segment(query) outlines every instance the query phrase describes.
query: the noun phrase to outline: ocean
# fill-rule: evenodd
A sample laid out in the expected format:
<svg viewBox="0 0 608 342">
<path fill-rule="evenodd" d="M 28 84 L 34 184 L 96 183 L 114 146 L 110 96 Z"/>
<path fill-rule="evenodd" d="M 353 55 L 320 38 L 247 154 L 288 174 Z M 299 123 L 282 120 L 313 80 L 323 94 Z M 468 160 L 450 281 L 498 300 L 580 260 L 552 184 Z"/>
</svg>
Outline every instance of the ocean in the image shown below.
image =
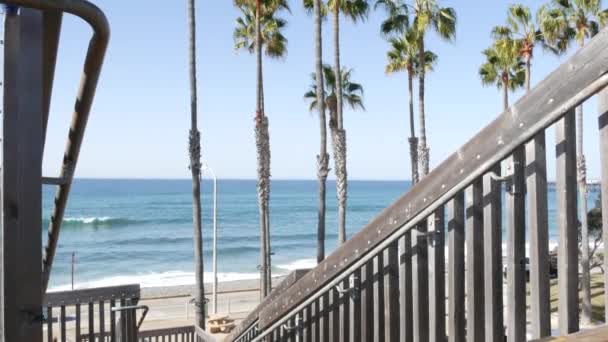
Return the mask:
<svg viewBox="0 0 608 342">
<path fill-rule="evenodd" d="M 194 283 L 193 262 L 191 180 L 116 180 L 76 179 L 72 187 L 50 280 L 50 290 L 65 290 L 71 288 L 72 253 L 75 259 L 74 288 L 81 288 L 138 283 L 145 287 L 185 285 Z M 274 275 L 285 274 L 294 269 L 314 266 L 316 254 L 317 182 L 313 180 L 273 180 L 270 207 L 272 265 Z M 258 278 L 259 236 L 256 180 L 218 180 L 218 279 L 222 281 Z M 347 235 L 351 236 L 411 187 L 410 183 L 403 181 L 350 181 L 347 220 Z M 212 231 L 212 182 L 205 180 L 203 184 L 203 237 L 205 281 L 211 281 Z M 337 214 L 334 182 L 328 180 L 326 254 L 335 249 L 337 238 Z M 55 187 L 45 186 L 43 193 L 43 219 L 42 235 L 45 240 Z M 549 225 L 551 245 L 557 242 L 554 186 L 549 185 Z M 589 209 L 595 206 L 596 192 L 590 192 Z"/>
</svg>

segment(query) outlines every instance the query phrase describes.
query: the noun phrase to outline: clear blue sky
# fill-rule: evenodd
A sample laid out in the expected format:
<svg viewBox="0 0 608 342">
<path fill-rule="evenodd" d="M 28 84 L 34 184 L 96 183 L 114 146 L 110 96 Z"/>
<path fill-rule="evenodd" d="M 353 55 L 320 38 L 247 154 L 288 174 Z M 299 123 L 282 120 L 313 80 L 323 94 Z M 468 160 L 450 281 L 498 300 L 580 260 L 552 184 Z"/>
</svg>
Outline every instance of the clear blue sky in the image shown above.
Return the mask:
<svg viewBox="0 0 608 342">
<path fill-rule="evenodd" d="M 130 178 L 188 178 L 187 136 L 189 120 L 186 1 L 131 0 L 127 1 L 105 0 L 96 2 L 106 13 L 112 28 L 112 37 L 77 169 L 77 177 Z M 235 53 L 232 35 L 237 11 L 230 0 L 197 2 L 199 111 L 203 141 L 203 156 L 222 178 L 256 178 L 256 166 L 253 129 L 255 70 L 254 58 L 245 52 Z M 433 167 L 454 151 L 500 112 L 501 98 L 497 88 L 482 88 L 477 71 L 484 58 L 479 52 L 490 44 L 490 31 L 493 26 L 504 22 L 509 1 L 446 1 L 442 4 L 455 7 L 458 14 L 457 40 L 451 45 L 429 35 L 427 46 L 439 55 L 439 64 L 427 81 L 427 127 Z M 386 76 L 384 72 L 387 44 L 379 33 L 379 25 L 385 13 L 372 11 L 368 21 L 357 25 L 342 21 L 342 64 L 355 69 L 353 78 L 364 85 L 366 112 L 345 112 L 345 121 L 348 137 L 348 166 L 351 179 L 409 179 L 407 100 L 407 84 L 405 75 Z M 266 112 L 269 117 L 272 155 L 272 174 L 274 179 L 315 179 L 315 162 L 319 144 L 318 117 L 309 113 L 302 96 L 309 86 L 314 57 L 312 19 L 301 9 L 301 1 L 290 1 L 292 14 L 283 14 L 290 24 L 284 33 L 289 40 L 289 53 L 283 61 L 265 60 L 265 84 Z M 65 17 L 44 165 L 44 175 L 51 176 L 58 173 L 83 60 L 90 33 L 88 26 L 75 17 Z M 592 178 L 599 175 L 595 101 L 586 106 L 586 150 Z M 536 83 L 560 63 L 559 58 L 543 53 L 539 48 L 533 61 L 532 82 Z M 324 59 L 332 61 L 331 20 L 324 23 Z M 553 134 L 548 135 L 548 161 L 553 161 Z M 535 11 L 541 2 L 523 1 Z"/>
</svg>

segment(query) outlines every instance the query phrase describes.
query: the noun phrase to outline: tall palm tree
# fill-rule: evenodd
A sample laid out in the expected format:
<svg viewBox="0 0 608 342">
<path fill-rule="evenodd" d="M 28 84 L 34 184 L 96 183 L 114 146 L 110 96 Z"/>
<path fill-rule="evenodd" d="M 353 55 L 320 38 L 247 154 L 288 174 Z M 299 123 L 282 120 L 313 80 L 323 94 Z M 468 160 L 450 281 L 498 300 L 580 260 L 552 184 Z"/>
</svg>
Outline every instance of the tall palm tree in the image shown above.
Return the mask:
<svg viewBox="0 0 608 342">
<path fill-rule="evenodd" d="M 480 68 L 479 73 L 481 80 L 484 85 L 494 85 L 498 88 L 503 90 L 503 109 L 507 110 L 509 106 L 508 92 L 513 91 L 523 86 L 525 81 L 525 70 L 524 63 L 521 59 L 519 53 L 519 46 L 516 41 L 509 39 L 502 39 L 495 42 L 492 47 L 487 49 L 482 52 L 485 56 L 486 60 Z"/>
<path fill-rule="evenodd" d="M 317 173 L 319 184 L 319 195 L 317 249 L 317 262 L 319 263 L 325 258 L 325 223 L 326 181 L 329 171 L 328 162 L 329 164 L 329 156 L 327 152 L 327 141 L 325 107 L 325 102 L 323 98 L 324 90 L 324 84 L 322 58 L 322 8 L 320 0 L 313 0 L 313 5 L 314 29 L 315 51 L 315 68 L 316 80 L 317 98 L 320 123 L 320 151 L 317 157 Z"/>
<path fill-rule="evenodd" d="M 334 73 L 339 76 L 336 77 L 337 82 L 336 87 L 338 95 L 335 113 L 336 118 L 334 127 L 330 125 L 334 158 L 336 178 L 336 188 L 338 207 L 338 244 L 342 244 L 346 239 L 346 230 L 345 232 L 346 218 L 347 188 L 346 147 L 346 133 L 343 123 L 343 108 L 341 92 L 343 88 L 340 84 L 342 79 L 339 75 L 341 71 L 340 60 L 340 13 L 354 22 L 365 19 L 369 10 L 368 0 L 328 0 L 323 13 L 331 9 L 333 16 L 334 60 Z M 306 9 L 310 10 L 312 5 L 311 0 L 305 0 L 304 5 Z"/>
<path fill-rule="evenodd" d="M 414 26 L 418 32 L 419 61 L 420 65 L 424 65 L 425 55 L 425 36 L 428 31 L 432 29 L 437 33 L 439 37 L 447 41 L 451 41 L 455 40 L 457 19 L 455 10 L 450 7 L 440 7 L 437 0 L 413 0 Z M 425 118 L 425 69 L 421 68 L 419 74 L 419 113 L 420 135 L 420 146 L 419 151 L 422 176 L 428 175 L 429 170 L 430 154 L 430 150 L 427 145 Z"/>
<path fill-rule="evenodd" d="M 343 68 L 340 74 L 342 79 L 339 83 L 332 67 L 326 63 L 323 67 L 323 76 L 325 87 L 321 97 L 325 99 L 325 107 L 329 109 L 330 115 L 330 126 L 336 125 L 337 117 L 337 112 L 338 94 L 342 95 L 342 102 L 345 102 L 351 109 L 356 110 L 360 109 L 365 110 L 363 102 L 363 89 L 362 85 L 351 80 L 352 69 Z M 318 102 L 317 85 L 317 78 L 316 73 L 311 73 L 312 82 L 309 90 L 304 95 L 304 99 L 310 102 L 309 109 L 312 113 L 317 107 Z M 338 84 L 342 85 L 342 92 L 338 92 Z"/>
<path fill-rule="evenodd" d="M 604 26 L 608 18 L 607 11 L 601 9 L 601 0 L 553 0 L 552 4 L 541 7 L 538 14 L 542 32 L 547 42 L 559 47 L 558 52 L 566 49 L 570 43 L 576 42 L 581 49 L 587 40 L 598 33 L 600 25 Z M 582 251 L 581 264 L 582 268 L 583 310 L 583 320 L 587 322 L 591 321 L 591 300 L 589 258 L 589 245 L 587 211 L 587 196 L 586 165 L 583 144 L 583 108 L 582 104 L 576 108 L 577 122 L 577 165 L 581 216 L 581 229 Z"/>
<path fill-rule="evenodd" d="M 189 66 L 190 88 L 191 126 L 189 134 L 189 145 L 190 167 L 192 178 L 193 212 L 195 277 L 196 285 L 194 289 L 195 313 L 195 321 L 196 325 L 204 329 L 205 327 L 203 264 L 202 230 L 201 209 L 201 198 L 200 181 L 201 159 L 200 132 L 198 131 L 197 118 L 197 93 L 196 70 L 196 32 L 195 9 L 194 0 L 188 0 L 189 36 Z"/>
<path fill-rule="evenodd" d="M 539 43 L 543 43 L 542 33 L 536 26 L 534 19 L 529 8 L 521 4 L 513 4 L 508 8 L 507 26 L 498 26 L 493 29 L 493 37 L 498 40 L 504 38 L 515 39 L 520 46 L 520 55 L 525 63 L 525 87 L 526 91 L 530 90 L 531 67 L 531 63 L 535 46 Z"/>
<path fill-rule="evenodd" d="M 257 72 L 256 85 L 255 135 L 256 139 L 258 182 L 257 188 L 260 224 L 261 261 L 260 268 L 260 294 L 261 298 L 267 297 L 271 289 L 270 235 L 269 216 L 270 174 L 270 146 L 268 128 L 268 119 L 264 111 L 263 66 L 262 49 L 263 45 L 267 56 L 277 58 L 284 56 L 287 50 L 287 40 L 281 32 L 286 23 L 283 19 L 276 17 L 276 13 L 282 9 L 289 10 L 287 0 L 234 0 L 234 4 L 241 10 L 242 17 L 238 18 L 234 34 L 235 45 L 236 49 L 245 49 L 251 53 L 255 51 Z"/>
<path fill-rule="evenodd" d="M 387 54 L 388 62 L 385 70 L 387 74 L 392 74 L 398 72 L 407 72 L 408 81 L 409 103 L 410 138 L 409 137 L 411 164 L 411 177 L 413 185 L 419 181 L 418 162 L 418 139 L 415 134 L 415 128 L 413 95 L 413 80 L 417 73 L 419 67 L 418 52 L 418 39 L 415 30 L 408 29 L 402 37 L 390 39 L 391 49 Z M 437 57 L 432 51 L 425 51 L 425 63 L 424 67 L 427 72 L 432 70 L 437 61 Z"/>
</svg>

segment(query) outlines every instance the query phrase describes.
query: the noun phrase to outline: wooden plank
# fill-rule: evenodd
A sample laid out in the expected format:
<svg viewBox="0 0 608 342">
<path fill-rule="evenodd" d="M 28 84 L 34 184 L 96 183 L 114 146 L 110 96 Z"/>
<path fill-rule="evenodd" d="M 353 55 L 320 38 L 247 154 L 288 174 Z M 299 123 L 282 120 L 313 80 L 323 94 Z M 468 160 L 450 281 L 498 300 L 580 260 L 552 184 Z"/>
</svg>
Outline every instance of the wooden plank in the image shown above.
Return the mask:
<svg viewBox="0 0 608 342">
<path fill-rule="evenodd" d="M 248 314 L 246 318 L 237 325 L 226 338 L 228 340 L 232 340 L 239 336 L 257 321 L 261 309 L 267 306 L 271 302 L 275 300 L 278 296 L 290 287 L 303 276 L 311 270 L 309 269 L 299 269 L 291 272 L 278 284 L 273 289 L 268 296 L 267 295 L 258 306 Z"/>
<path fill-rule="evenodd" d="M 525 192 L 524 188 L 525 184 L 524 170 L 525 162 L 525 151 L 523 146 L 515 150 L 511 158 L 507 159 L 507 168 L 510 167 L 511 179 L 506 195 L 507 239 L 507 296 L 508 300 L 507 309 L 507 332 L 508 342 L 525 341 L 526 335 L 526 289 L 525 266 Z"/>
<path fill-rule="evenodd" d="M 465 242 L 464 211 L 464 195 L 461 191 L 447 204 L 448 212 L 448 273 L 448 342 L 458 342 L 465 341 L 465 274 L 464 246 Z"/>
<path fill-rule="evenodd" d="M 305 276 L 279 299 L 266 308 L 260 322 L 261 327 L 265 327 L 284 316 L 286 312 L 301 304 L 338 275 L 346 268 L 360 261 L 365 253 L 386 242 L 387 237 L 393 235 L 395 239 L 406 230 L 411 229 L 414 217 L 418 220 L 432 213 L 434 209 L 463 189 L 475 179 L 482 176 L 488 168 L 505 158 L 517 147 L 532 139 L 540 130 L 549 126 L 560 118 L 564 113 L 595 93 L 605 86 L 608 76 L 603 76 L 608 70 L 608 52 L 605 48 L 608 37 L 608 31 L 602 31 L 592 39 L 586 47 L 580 50 L 474 137 L 437 167 L 427 176 L 319 264 L 312 273 L 316 276 L 321 275 L 322 281 L 315 282 L 312 274 Z"/>
<path fill-rule="evenodd" d="M 329 321 L 328 325 L 329 331 L 329 336 L 330 340 L 335 342 L 339 340 L 340 331 L 339 314 L 339 309 L 340 301 L 338 292 L 334 289 L 329 290 Z"/>
<path fill-rule="evenodd" d="M 318 303 L 319 303 L 319 341 L 324 342 L 329 342 L 331 341 L 329 333 L 329 309 L 330 311 L 329 302 L 329 297 L 328 293 L 324 293 L 321 297 Z"/>
<path fill-rule="evenodd" d="M 530 306 L 531 338 L 536 339 L 551 335 L 550 302 L 549 261 L 548 214 L 547 191 L 546 158 L 545 135 L 544 131 L 537 134 L 533 140 L 526 145 L 526 164 L 525 168 L 528 210 L 528 220 L 530 255 L 529 277 L 530 281 Z"/>
<path fill-rule="evenodd" d="M 61 306 L 60 311 L 60 318 L 59 322 L 60 326 L 60 330 L 61 342 L 66 342 L 66 310 L 65 306 Z"/>
<path fill-rule="evenodd" d="M 473 342 L 477 341 L 481 342 L 485 341 L 484 291 L 483 234 L 483 185 L 482 178 L 478 178 L 465 190 L 465 196 L 466 206 L 465 210 L 466 260 L 466 277 L 467 341 Z"/>
<path fill-rule="evenodd" d="M 429 338 L 429 326 L 428 321 L 429 315 L 428 304 L 429 306 L 428 283 L 428 264 L 426 236 L 427 230 L 426 219 L 418 225 L 418 228 L 411 231 L 412 260 L 413 304 L 413 342 L 426 342 Z"/>
<path fill-rule="evenodd" d="M 310 316 L 311 320 L 310 324 L 311 340 L 312 342 L 316 342 L 320 341 L 319 328 L 319 302 L 318 300 L 311 303 L 310 308 Z"/>
<path fill-rule="evenodd" d="M 53 341 L 53 308 L 49 306 L 48 308 L 47 306 L 47 342 L 49 341 Z"/>
<path fill-rule="evenodd" d="M 384 292 L 384 335 L 386 340 L 391 341 L 399 341 L 399 327 L 400 323 L 399 312 L 399 266 L 398 245 L 396 241 L 394 243 L 388 246 L 384 253 L 384 266 L 383 270 Z"/>
<path fill-rule="evenodd" d="M 374 277 L 373 268 L 373 261 L 371 260 L 362 266 L 361 271 L 361 341 L 372 341 L 374 336 L 373 311 L 373 281 Z"/>
<path fill-rule="evenodd" d="M 139 284 L 135 284 L 129 285 L 107 287 L 103 287 L 71 291 L 52 292 L 46 293 L 44 301 L 45 306 L 61 305 L 62 304 L 68 306 L 80 303 L 85 303 L 90 300 L 97 301 L 109 301 L 114 299 L 127 298 L 140 298 L 141 293 Z"/>
<path fill-rule="evenodd" d="M 98 320 L 99 324 L 99 331 L 102 336 L 104 336 L 105 332 L 105 316 L 104 301 L 99 301 L 98 306 L 99 316 Z"/>
<path fill-rule="evenodd" d="M 608 213 L 608 89 L 603 89 L 598 95 L 598 121 L 601 169 L 601 208 L 603 213 Z M 608 215 L 602 215 L 603 239 L 603 245 L 608 247 Z M 604 297 L 605 319 L 608 323 L 608 295 L 605 295 Z M 604 272 L 604 293 L 608 294 L 608 276 L 608 272 Z M 608 253 L 603 253 L 604 265 L 608 265 Z"/>
<path fill-rule="evenodd" d="M 576 142 L 575 114 L 573 109 L 556 124 L 556 191 L 557 197 L 556 211 L 558 215 L 557 223 L 559 235 L 558 259 L 559 315 L 559 329 L 561 334 L 566 334 L 578 331 L 579 314 L 578 309 L 578 260 L 577 205 Z"/>
<path fill-rule="evenodd" d="M 110 301 L 110 338 L 111 342 L 116 342 L 116 313 L 111 308 L 115 307 L 116 303 L 114 299 L 113 299 L 111 300 Z"/>
<path fill-rule="evenodd" d="M 398 239 L 399 253 L 399 274 L 400 298 L 399 302 L 400 308 L 400 341 L 411 341 L 413 337 L 413 313 L 412 290 L 412 263 L 411 232 L 407 231 L 403 236 Z"/>
<path fill-rule="evenodd" d="M 361 269 L 354 271 L 351 276 L 353 280 L 353 285 L 355 288 L 349 295 L 350 304 L 349 319 L 349 332 L 350 342 L 357 342 L 362 340 L 361 337 L 361 290 L 362 292 L 361 283 Z"/>
<path fill-rule="evenodd" d="M 41 290 L 42 276 L 40 271 L 41 245 L 42 241 L 40 231 L 42 205 L 41 194 L 42 142 L 42 112 L 43 108 L 42 79 L 42 43 L 43 31 L 42 12 L 23 7 L 18 14 L 6 14 L 5 19 L 4 98 L 3 149 L 2 178 L 3 200 L 2 217 L 3 237 L 3 263 L 4 338 L 8 341 L 24 341 L 31 342 L 42 341 L 42 321 L 31 318 L 42 316 L 42 295 Z"/>
<path fill-rule="evenodd" d="M 350 330 L 349 326 L 350 308 L 350 292 L 345 292 L 347 293 L 340 294 L 339 301 L 339 330 L 339 337 L 338 341 L 343 342 L 348 342 L 350 339 Z M 350 285 L 350 276 L 342 282 L 342 289 L 349 289 Z"/>
<path fill-rule="evenodd" d="M 428 246 L 429 272 L 429 342 L 444 342 L 446 339 L 445 322 L 446 318 L 445 299 L 445 245 L 444 241 L 445 229 L 445 216 L 444 207 L 440 206 L 428 219 L 428 229 L 432 234 L 432 242 Z"/>
<path fill-rule="evenodd" d="M 304 310 L 303 315 L 303 329 L 302 340 L 299 342 L 311 342 L 312 340 L 312 336 L 311 317 L 311 313 L 312 305 L 310 305 Z"/>
<path fill-rule="evenodd" d="M 384 264 L 384 257 L 383 253 L 380 253 L 374 257 L 373 262 L 373 323 L 374 327 L 373 342 L 380 342 L 385 341 L 384 326 L 384 283 L 382 277 L 382 271 Z"/>
<path fill-rule="evenodd" d="M 485 337 L 488 342 L 504 342 L 505 335 L 503 314 L 503 281 L 502 238 L 502 190 L 501 183 L 493 180 L 490 174 L 483 175 L 483 193 L 484 257 L 485 261 L 484 266 L 484 271 L 485 325 Z M 501 168 L 499 163 L 490 170 L 497 175 L 501 175 Z"/>
<path fill-rule="evenodd" d="M 89 341 L 94 341 L 94 325 L 95 321 L 94 316 L 94 305 L 91 301 L 88 304 L 88 329 Z M 120 335 L 123 336 L 125 335 Z"/>
<path fill-rule="evenodd" d="M 81 309 L 80 304 L 76 304 L 75 307 L 75 340 L 80 342 L 81 338 Z M 112 340 L 111 338 L 111 342 L 114 342 L 113 338 Z"/>
</svg>

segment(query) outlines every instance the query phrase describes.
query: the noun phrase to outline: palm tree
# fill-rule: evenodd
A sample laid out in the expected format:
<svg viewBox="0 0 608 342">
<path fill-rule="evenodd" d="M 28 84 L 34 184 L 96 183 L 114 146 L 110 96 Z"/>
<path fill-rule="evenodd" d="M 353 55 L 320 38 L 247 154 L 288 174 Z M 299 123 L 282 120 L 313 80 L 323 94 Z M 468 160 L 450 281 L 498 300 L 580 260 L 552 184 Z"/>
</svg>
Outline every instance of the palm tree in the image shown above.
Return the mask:
<svg viewBox="0 0 608 342">
<path fill-rule="evenodd" d="M 409 104 L 410 138 L 408 139 L 410 144 L 411 170 L 412 174 L 411 177 L 413 185 L 419 181 L 418 162 L 418 139 L 415 134 L 413 91 L 413 80 L 416 75 L 419 67 L 418 52 L 418 41 L 415 30 L 408 29 L 401 38 L 393 38 L 389 40 L 392 49 L 387 53 L 388 63 L 385 70 L 387 74 L 406 71 L 408 78 Z M 425 51 L 425 64 L 424 69 L 430 72 L 437 61 L 437 56 L 429 51 Z"/>
<path fill-rule="evenodd" d="M 325 223 L 326 181 L 329 171 L 328 165 L 329 161 L 329 156 L 327 152 L 327 139 L 325 109 L 325 102 L 323 98 L 324 90 L 324 85 L 322 59 L 322 9 L 320 0 L 313 0 L 313 6 L 314 27 L 315 49 L 315 59 L 316 89 L 321 90 L 317 92 L 317 99 L 320 123 L 320 152 L 317 156 L 317 173 L 319 184 L 319 206 L 318 211 L 317 262 L 319 263 L 324 259 L 325 253 Z"/>
<path fill-rule="evenodd" d="M 494 85 L 503 90 L 503 109 L 507 110 L 509 106 L 508 94 L 509 90 L 513 91 L 523 86 L 525 81 L 525 72 L 524 63 L 521 59 L 519 53 L 519 44 L 514 40 L 505 38 L 495 42 L 493 46 L 481 52 L 485 55 L 486 60 L 480 68 L 479 73 L 481 80 L 484 85 Z"/>
<path fill-rule="evenodd" d="M 508 8 L 507 26 L 498 26 L 493 29 L 493 37 L 498 40 L 504 38 L 516 39 L 520 47 L 520 55 L 525 63 L 525 87 L 526 91 L 530 91 L 531 63 L 534 49 L 537 43 L 543 43 L 541 31 L 537 29 L 529 8 L 520 4 L 513 4 Z"/>
<path fill-rule="evenodd" d="M 328 0 L 326 7 L 322 12 L 326 13 L 328 9 L 332 11 L 334 28 L 333 34 L 334 40 L 334 70 L 337 82 L 336 87 L 338 95 L 335 113 L 336 117 L 336 123 L 335 127 L 330 126 L 331 130 L 332 142 L 335 166 L 336 180 L 336 188 L 338 207 L 338 245 L 342 244 L 346 239 L 346 233 L 345 229 L 346 219 L 347 185 L 346 152 L 346 133 L 343 123 L 343 108 L 341 92 L 343 88 L 340 83 L 342 79 L 339 75 L 341 71 L 340 60 L 340 13 L 354 22 L 365 19 L 369 10 L 369 6 L 367 0 Z M 311 0 L 305 0 L 304 5 L 306 9 L 310 10 L 312 5 Z"/>
<path fill-rule="evenodd" d="M 337 115 L 338 91 L 337 87 L 339 83 L 342 86 L 342 101 L 346 103 L 351 109 L 356 110 L 358 109 L 365 110 L 363 102 L 363 88 L 361 84 L 351 81 L 352 69 L 343 68 L 340 73 L 342 80 L 338 82 L 336 75 L 332 67 L 327 64 L 323 64 L 323 79 L 326 86 L 322 95 L 324 99 L 326 108 L 328 108 L 330 113 L 330 126 L 337 126 Z M 312 113 L 317 107 L 318 102 L 317 85 L 317 78 L 316 73 L 311 73 L 312 82 L 309 90 L 304 95 L 304 99 L 310 102 L 309 109 Z"/>
<path fill-rule="evenodd" d="M 598 33 L 600 25 L 604 26 L 608 18 L 607 10 L 601 10 L 601 0 L 554 0 L 550 6 L 545 5 L 540 9 L 538 14 L 542 32 L 548 44 L 556 46 L 558 51 L 565 51 L 570 43 L 574 42 L 578 43 L 579 49 L 583 47 L 587 39 Z M 583 320 L 589 323 L 591 319 L 591 300 L 589 258 L 589 244 L 587 212 L 587 196 L 586 165 L 583 146 L 583 109 L 582 104 L 576 108 L 577 122 L 577 154 L 578 158 L 577 165 L 580 201 L 582 250 L 581 264 L 582 268 L 583 310 Z"/>
<path fill-rule="evenodd" d="M 257 157 L 258 183 L 257 187 L 260 224 L 261 262 L 260 267 L 260 295 L 262 299 L 269 294 L 271 287 L 270 238 L 269 215 L 270 175 L 270 148 L 268 128 L 268 118 L 264 113 L 263 69 L 262 46 L 267 56 L 277 58 L 284 56 L 287 50 L 287 40 L 280 31 L 287 25 L 284 20 L 276 17 L 276 13 L 281 9 L 289 10 L 286 0 L 245 0 L 234 0 L 234 4 L 240 9 L 243 16 L 237 19 L 237 26 L 234 33 L 235 46 L 237 50 L 244 49 L 251 53 L 255 51 L 257 64 L 255 130 Z"/>
<path fill-rule="evenodd" d="M 197 126 L 197 93 L 196 70 L 196 33 L 195 10 L 194 0 L 188 0 L 188 7 L 189 29 L 189 61 L 191 121 L 191 126 L 189 134 L 189 145 L 190 167 L 192 178 L 193 209 L 194 237 L 195 280 L 196 284 L 194 291 L 195 311 L 195 321 L 196 325 L 204 329 L 205 327 L 203 264 L 202 232 L 200 179 L 201 161 L 200 133 Z"/>
</svg>

